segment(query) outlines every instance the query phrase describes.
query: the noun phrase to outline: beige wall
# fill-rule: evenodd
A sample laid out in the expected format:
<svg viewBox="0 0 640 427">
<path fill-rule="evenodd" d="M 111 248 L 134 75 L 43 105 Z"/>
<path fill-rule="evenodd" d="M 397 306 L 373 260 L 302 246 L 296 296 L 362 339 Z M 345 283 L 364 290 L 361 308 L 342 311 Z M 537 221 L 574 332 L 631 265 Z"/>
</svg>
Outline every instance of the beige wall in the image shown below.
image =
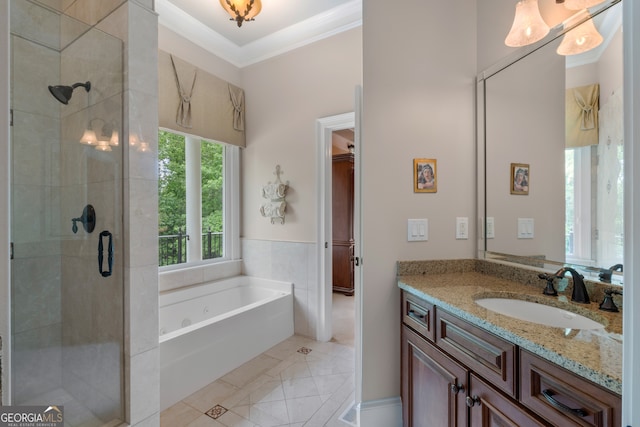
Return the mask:
<svg viewBox="0 0 640 427">
<path fill-rule="evenodd" d="M 158 45 L 161 50 L 172 53 L 195 66 L 213 74 L 222 79 L 241 87 L 239 69 L 226 61 L 217 57 L 194 43 L 188 40 L 162 25 L 158 25 Z"/>
<path fill-rule="evenodd" d="M 353 111 L 355 87 L 361 84 L 362 62 L 362 28 L 356 28 L 263 62 L 242 69 L 242 86 L 246 91 L 247 147 L 242 152 L 242 222 L 241 237 L 248 239 L 260 239 L 284 241 L 311 242 L 316 241 L 316 173 L 316 120 L 320 118 Z M 262 186 L 275 179 L 274 171 L 277 164 L 281 165 L 283 182 L 289 181 L 285 225 L 271 224 L 269 220 L 260 215 L 259 209 L 264 200 L 261 196 Z"/>
<path fill-rule="evenodd" d="M 395 264 L 397 260 L 441 259 L 469 258 L 475 255 L 475 164 L 474 104 L 476 65 L 476 2 L 472 0 L 455 0 L 444 2 L 428 2 L 414 0 L 403 3 L 402 9 L 392 2 L 364 2 L 364 79 L 364 98 L 362 127 L 363 269 L 363 401 L 392 397 L 400 395 L 400 293 L 395 282 Z M 438 162 L 438 193 L 413 193 L 412 160 L 417 157 L 435 158 Z M 429 218 L 429 240 L 425 242 L 407 242 L 407 218 Z M 455 240 L 455 220 L 457 216 L 470 217 L 470 240 Z"/>
</svg>

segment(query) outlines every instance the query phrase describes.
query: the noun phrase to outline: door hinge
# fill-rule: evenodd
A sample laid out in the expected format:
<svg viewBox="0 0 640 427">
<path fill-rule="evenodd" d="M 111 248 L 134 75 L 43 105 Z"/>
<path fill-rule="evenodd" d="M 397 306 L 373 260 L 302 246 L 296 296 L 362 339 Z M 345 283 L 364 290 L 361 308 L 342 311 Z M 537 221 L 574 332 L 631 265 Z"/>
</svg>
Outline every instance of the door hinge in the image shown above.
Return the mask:
<svg viewBox="0 0 640 427">
<path fill-rule="evenodd" d="M 13 242 L 10 242 L 10 260 L 13 260 L 14 258 L 14 246 Z"/>
<path fill-rule="evenodd" d="M 13 126 L 13 109 L 10 109 L 10 126 Z"/>
<path fill-rule="evenodd" d="M 326 250 L 328 247 L 328 242 L 325 242 L 324 246 Z"/>
</svg>

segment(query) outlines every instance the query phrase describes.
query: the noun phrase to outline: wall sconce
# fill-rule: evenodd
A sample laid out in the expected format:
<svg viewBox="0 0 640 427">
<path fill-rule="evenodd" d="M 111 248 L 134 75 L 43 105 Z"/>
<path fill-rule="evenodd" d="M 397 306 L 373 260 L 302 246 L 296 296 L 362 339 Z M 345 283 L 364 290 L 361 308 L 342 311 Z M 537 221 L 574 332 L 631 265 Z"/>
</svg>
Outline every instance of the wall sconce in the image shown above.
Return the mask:
<svg viewBox="0 0 640 427">
<path fill-rule="evenodd" d="M 549 26 L 545 23 L 540 14 L 537 0 L 520 0 L 516 5 L 516 10 L 514 20 L 510 31 L 505 40 L 505 44 L 510 47 L 519 47 L 531 44 L 543 38 L 548 34 L 550 30 Z"/>
<path fill-rule="evenodd" d="M 600 45 L 603 41 L 603 37 L 596 29 L 592 19 L 589 19 L 575 28 L 565 34 L 561 43 L 557 49 L 557 54 L 566 56 L 569 55 L 574 55 L 582 53 L 592 49 Z"/>
<path fill-rule="evenodd" d="M 112 151 L 111 147 L 119 145 L 119 135 L 116 122 L 106 122 L 99 118 L 94 118 L 89 121 L 89 126 L 84 132 L 79 142 L 86 145 L 94 146 L 96 150 L 103 151 Z M 97 121 L 102 122 L 102 126 L 99 128 L 100 132 L 99 134 L 93 129 L 97 128 L 92 124 Z"/>
</svg>

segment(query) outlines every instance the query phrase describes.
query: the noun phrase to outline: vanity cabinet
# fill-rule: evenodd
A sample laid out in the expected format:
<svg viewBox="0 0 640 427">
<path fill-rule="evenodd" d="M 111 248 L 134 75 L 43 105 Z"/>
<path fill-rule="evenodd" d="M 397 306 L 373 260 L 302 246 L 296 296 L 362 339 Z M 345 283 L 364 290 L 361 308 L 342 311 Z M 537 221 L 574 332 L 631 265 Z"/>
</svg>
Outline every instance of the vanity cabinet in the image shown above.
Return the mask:
<svg viewBox="0 0 640 427">
<path fill-rule="evenodd" d="M 402 302 L 402 394 L 404 427 L 499 426 L 579 426 L 613 427 L 621 424 L 621 397 L 548 361 L 520 348 L 512 343 L 464 320 L 403 290 Z"/>
</svg>

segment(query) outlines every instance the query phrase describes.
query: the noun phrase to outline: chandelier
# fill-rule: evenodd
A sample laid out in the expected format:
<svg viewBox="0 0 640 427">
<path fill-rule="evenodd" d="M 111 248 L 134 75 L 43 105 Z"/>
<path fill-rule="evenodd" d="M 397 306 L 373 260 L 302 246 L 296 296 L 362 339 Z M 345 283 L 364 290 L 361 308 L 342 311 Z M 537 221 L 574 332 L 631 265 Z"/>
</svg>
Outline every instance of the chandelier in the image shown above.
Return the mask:
<svg viewBox="0 0 640 427">
<path fill-rule="evenodd" d="M 232 20 L 236 21 L 238 27 L 241 27 L 244 21 L 253 21 L 255 16 L 259 14 L 261 10 L 261 0 L 220 0 L 220 3 L 230 16 Z"/>
</svg>

